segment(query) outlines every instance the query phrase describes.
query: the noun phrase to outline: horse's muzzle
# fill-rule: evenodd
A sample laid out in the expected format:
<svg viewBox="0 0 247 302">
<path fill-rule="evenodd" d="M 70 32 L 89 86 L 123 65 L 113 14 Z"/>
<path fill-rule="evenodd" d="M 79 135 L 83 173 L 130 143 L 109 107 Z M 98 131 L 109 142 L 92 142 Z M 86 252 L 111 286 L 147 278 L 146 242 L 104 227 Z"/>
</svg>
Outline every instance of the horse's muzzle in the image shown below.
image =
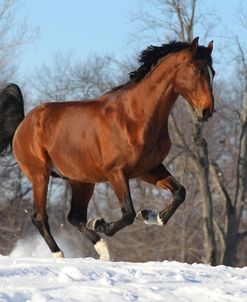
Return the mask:
<svg viewBox="0 0 247 302">
<path fill-rule="evenodd" d="M 199 122 L 205 122 L 209 121 L 212 117 L 213 113 L 210 111 L 211 110 L 207 108 L 203 110 L 201 116 L 197 116 L 199 117 L 197 118 Z"/>
</svg>

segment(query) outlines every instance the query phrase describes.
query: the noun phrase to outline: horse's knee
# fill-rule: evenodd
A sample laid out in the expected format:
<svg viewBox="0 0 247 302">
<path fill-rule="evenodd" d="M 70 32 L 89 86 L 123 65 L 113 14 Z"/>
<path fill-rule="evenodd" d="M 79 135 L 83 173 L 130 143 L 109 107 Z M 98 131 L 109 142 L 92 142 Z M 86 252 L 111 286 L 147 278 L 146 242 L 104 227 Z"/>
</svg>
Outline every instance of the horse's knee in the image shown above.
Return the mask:
<svg viewBox="0 0 247 302">
<path fill-rule="evenodd" d="M 180 204 L 183 203 L 186 197 L 186 191 L 185 187 L 181 185 L 177 190 L 174 195 L 174 200 L 178 203 Z"/>
</svg>

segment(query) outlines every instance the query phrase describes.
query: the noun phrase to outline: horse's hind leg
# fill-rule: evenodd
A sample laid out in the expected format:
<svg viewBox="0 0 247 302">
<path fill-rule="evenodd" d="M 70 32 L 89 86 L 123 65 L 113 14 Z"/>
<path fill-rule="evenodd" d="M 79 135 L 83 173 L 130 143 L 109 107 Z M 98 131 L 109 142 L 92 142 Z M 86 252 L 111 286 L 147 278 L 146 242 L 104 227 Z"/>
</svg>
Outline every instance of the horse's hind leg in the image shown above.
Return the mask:
<svg viewBox="0 0 247 302">
<path fill-rule="evenodd" d="M 88 205 L 93 193 L 94 189 L 94 184 L 90 183 L 84 183 L 73 181 L 69 181 L 71 185 L 72 191 L 71 209 L 68 218 L 69 222 L 73 225 L 78 228 L 81 233 L 83 234 L 93 243 L 96 250 L 99 255 L 101 260 L 107 261 L 111 260 L 111 256 L 109 250 L 105 241 L 94 231 L 90 230 L 86 227 L 87 219 L 87 213 Z"/>
<path fill-rule="evenodd" d="M 32 220 L 33 223 L 37 228 L 49 247 L 53 255 L 53 257 L 58 258 L 64 258 L 63 253 L 59 248 L 51 234 L 50 229 L 48 222 L 48 216 L 46 210 L 46 202 L 47 192 L 48 188 L 49 176 L 44 176 L 44 173 L 39 173 L 37 176 L 37 172 L 34 177 L 30 177 L 30 179 L 32 183 L 33 190 L 34 202 L 36 213 L 33 215 Z"/>
</svg>

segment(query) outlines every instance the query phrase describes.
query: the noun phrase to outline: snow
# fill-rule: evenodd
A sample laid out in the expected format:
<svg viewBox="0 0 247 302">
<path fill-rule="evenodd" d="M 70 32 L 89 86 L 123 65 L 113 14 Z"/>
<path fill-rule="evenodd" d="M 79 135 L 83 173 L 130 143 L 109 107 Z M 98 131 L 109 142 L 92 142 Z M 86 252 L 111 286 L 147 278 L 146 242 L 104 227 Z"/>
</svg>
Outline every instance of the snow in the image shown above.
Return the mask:
<svg viewBox="0 0 247 302">
<path fill-rule="evenodd" d="M 0 256 L 0 301 L 13 301 L 17 302 L 28 301 L 36 302 L 51 301 L 93 301 L 97 302 L 102 301 L 112 302 L 125 301 L 136 301 L 197 302 L 226 302 L 230 301 L 239 302 L 247 302 L 247 268 L 234 268 L 222 266 L 213 267 L 201 264 L 190 264 L 175 262 L 156 262 L 138 263 L 116 262 L 106 262 L 90 258 L 69 258 L 65 259 L 33 258 L 18 258 L 11 256 Z"/>
<path fill-rule="evenodd" d="M 223 266 L 212 267 L 208 265 L 198 264 L 190 264 L 169 261 L 140 263 L 116 262 L 106 262 L 90 258 L 75 258 L 76 253 L 72 247 L 66 244 L 66 240 L 60 235 L 59 241 L 66 256 L 72 258 L 58 259 L 52 259 L 51 254 L 47 246 L 40 236 L 19 240 L 14 250 L 10 256 L 0 256 L 0 302 L 21 302 L 25 301 L 34 302 L 55 301 L 62 302 L 79 301 L 96 302 L 146 301 L 153 302 L 157 301 L 170 302 L 247 302 L 247 267 L 241 268 L 234 268 Z"/>
</svg>

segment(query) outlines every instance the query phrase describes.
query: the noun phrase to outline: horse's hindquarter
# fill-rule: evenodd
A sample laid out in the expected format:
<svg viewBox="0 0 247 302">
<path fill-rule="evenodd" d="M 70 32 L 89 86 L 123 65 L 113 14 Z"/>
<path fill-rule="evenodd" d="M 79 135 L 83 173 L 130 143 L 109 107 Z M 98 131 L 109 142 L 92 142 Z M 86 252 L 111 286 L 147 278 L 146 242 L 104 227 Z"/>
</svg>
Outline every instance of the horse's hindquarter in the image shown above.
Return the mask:
<svg viewBox="0 0 247 302">
<path fill-rule="evenodd" d="M 89 103 L 77 102 L 55 103 L 50 102 L 39 106 L 29 112 L 16 131 L 13 142 L 13 150 L 17 161 L 24 173 L 28 176 L 39 169 L 43 169 L 49 172 L 54 165 L 62 175 L 70 178 L 80 180 L 87 180 L 87 166 L 94 166 L 90 157 L 90 151 L 94 151 L 91 147 L 94 135 L 92 126 L 95 122 L 91 110 L 87 109 Z"/>
<path fill-rule="evenodd" d="M 24 174 L 30 178 L 41 168 L 43 171 L 48 170 L 49 167 L 44 166 L 43 163 L 47 161 L 47 155 L 46 150 L 43 148 L 41 136 L 43 130 L 42 127 L 42 121 L 44 110 L 45 110 L 44 105 L 42 105 L 35 108 L 30 112 L 27 115 L 16 130 L 13 140 L 13 152 L 17 162 L 21 168 Z"/>
</svg>

